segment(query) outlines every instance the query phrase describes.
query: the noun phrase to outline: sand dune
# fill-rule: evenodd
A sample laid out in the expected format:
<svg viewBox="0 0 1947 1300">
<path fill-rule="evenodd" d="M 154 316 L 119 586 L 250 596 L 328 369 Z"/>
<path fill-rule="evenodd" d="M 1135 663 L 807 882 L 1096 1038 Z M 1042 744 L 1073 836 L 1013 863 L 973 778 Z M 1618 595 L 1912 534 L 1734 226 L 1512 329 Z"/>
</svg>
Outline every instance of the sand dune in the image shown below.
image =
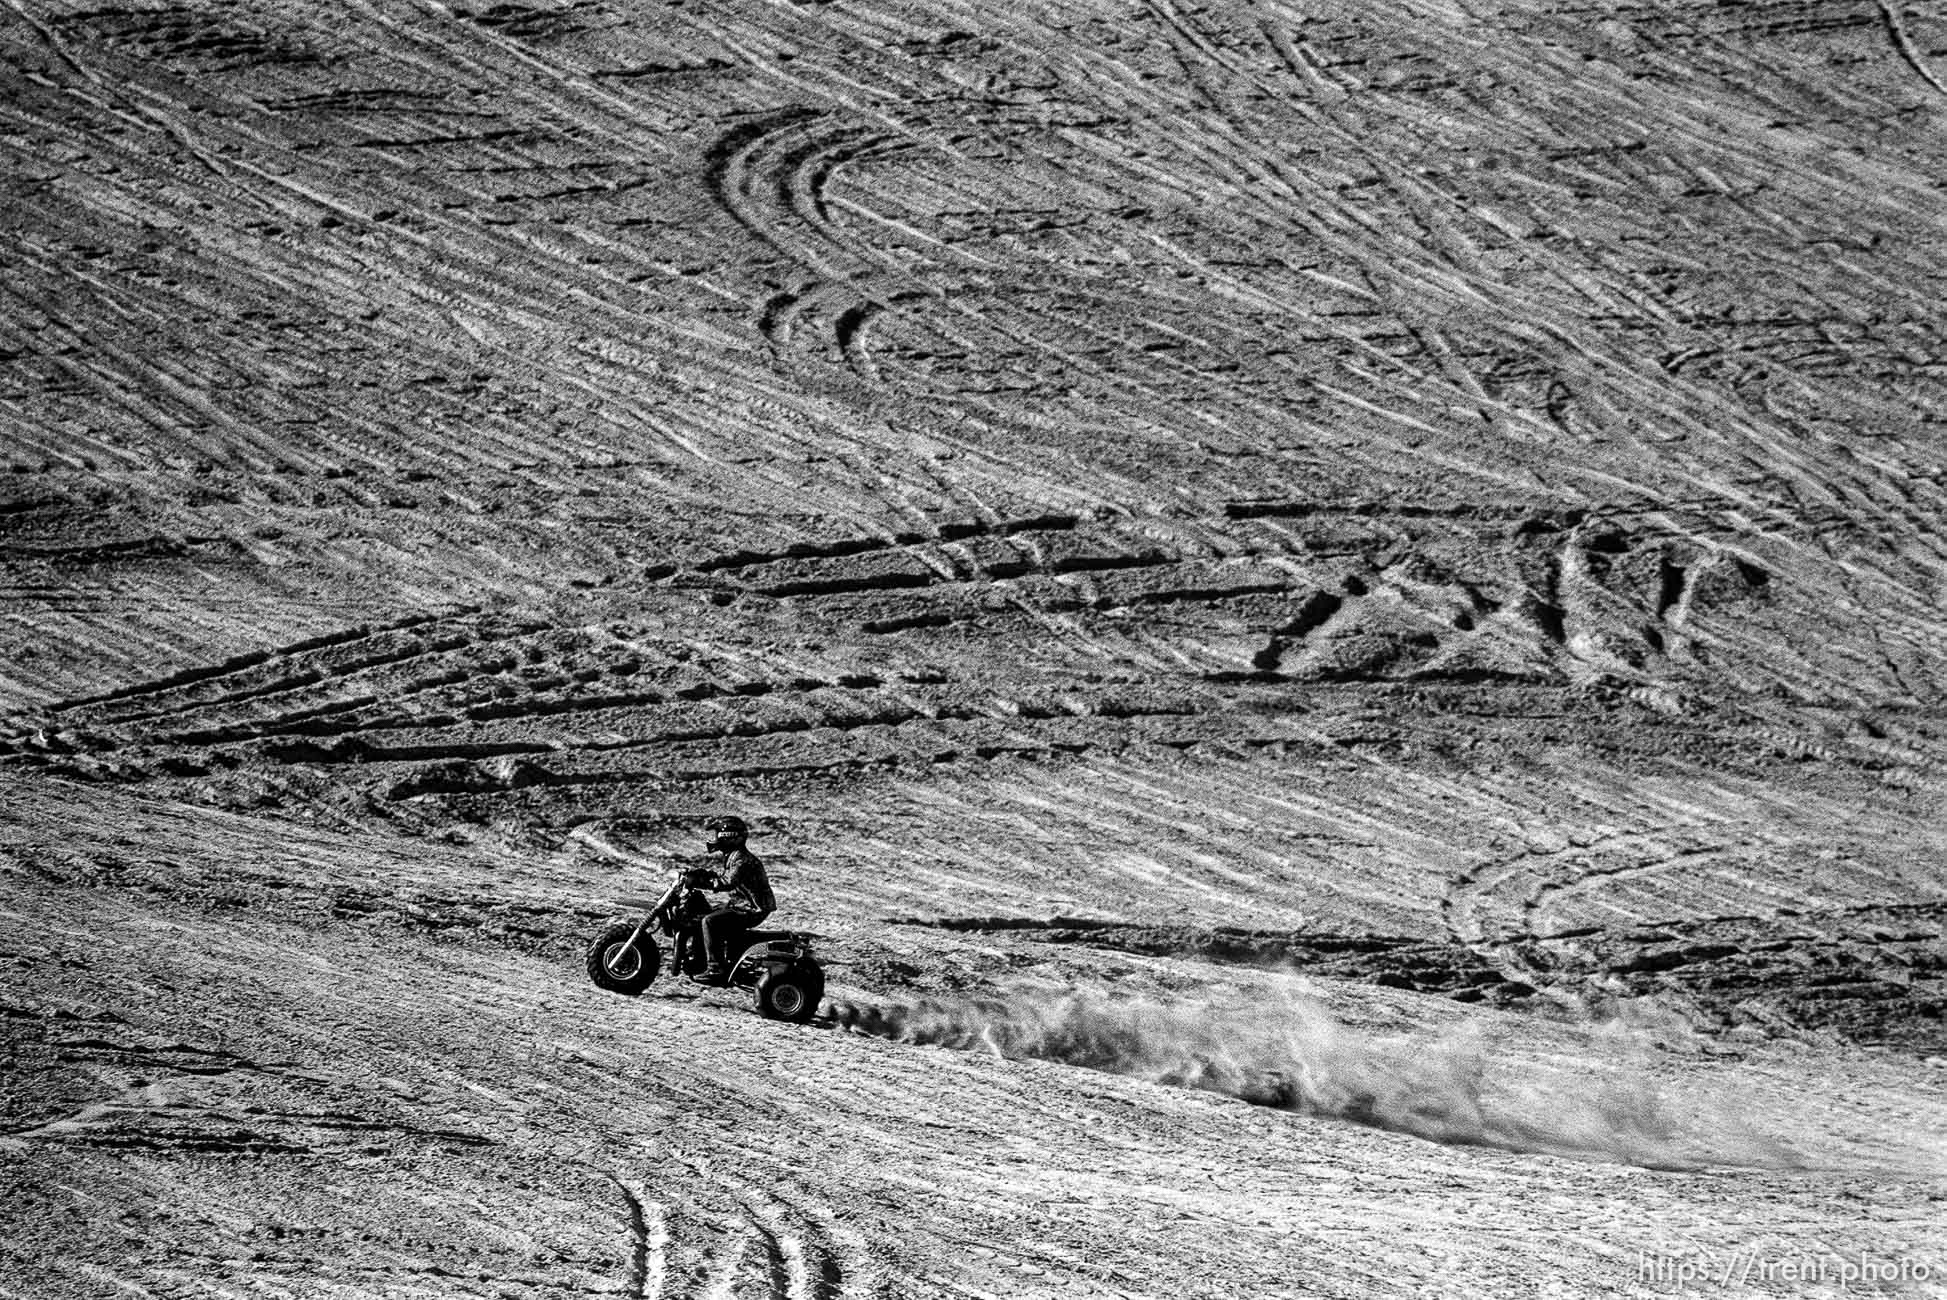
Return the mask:
<svg viewBox="0 0 1947 1300">
<path fill-rule="evenodd" d="M 712 4 L 9 0 L 0 10 L 0 950 L 7 958 L 0 1295 L 1459 1296 L 1940 1289 L 1947 981 L 1947 571 L 1941 251 L 1947 20 L 1921 3 L 1019 3 L 751 0 Z M 753 821 L 790 925 L 815 933 L 832 1000 L 812 1026 L 784 1025 L 668 974 L 634 1000 L 589 985 L 581 950 L 729 810 Z"/>
</svg>

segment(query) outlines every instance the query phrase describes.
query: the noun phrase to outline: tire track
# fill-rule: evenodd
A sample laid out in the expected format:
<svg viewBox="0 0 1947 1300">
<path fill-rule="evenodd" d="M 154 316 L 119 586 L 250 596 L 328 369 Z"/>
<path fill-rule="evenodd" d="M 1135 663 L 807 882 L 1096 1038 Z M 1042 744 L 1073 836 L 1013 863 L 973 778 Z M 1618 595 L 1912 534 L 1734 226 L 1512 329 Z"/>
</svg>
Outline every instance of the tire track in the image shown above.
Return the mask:
<svg viewBox="0 0 1947 1300">
<path fill-rule="evenodd" d="M 1707 844 L 1673 851 L 1661 850 L 1642 860 L 1623 862 L 1611 867 L 1590 867 L 1587 871 L 1565 873 L 1561 878 L 1537 882 L 1520 901 L 1520 935 L 1529 938 L 1546 938 L 1536 932 L 1536 918 L 1541 909 L 1560 897 L 1621 879 L 1695 865 L 1702 859 L 1708 859 L 1743 846 L 1728 841 Z"/>
<path fill-rule="evenodd" d="M 832 114 L 797 105 L 739 125 L 718 138 L 705 153 L 705 179 L 713 194 L 736 221 L 795 265 L 816 277 L 811 285 L 772 296 L 758 313 L 758 330 L 780 356 L 789 355 L 798 324 L 817 308 L 842 359 L 860 378 L 877 387 L 881 382 L 878 369 L 864 345 L 864 329 L 872 317 L 899 302 L 933 297 L 923 286 L 924 270 L 909 268 L 876 246 L 847 232 L 831 213 L 827 194 L 842 168 L 894 157 L 923 147 L 862 123 L 836 120 Z"/>
<path fill-rule="evenodd" d="M 1947 86 L 1930 69 L 1913 43 L 1897 10 L 1889 0 L 1875 0 L 1889 36 L 1901 57 L 1913 70 L 1920 77 L 1938 93 L 1947 96 Z"/>
<path fill-rule="evenodd" d="M 672 1266 L 665 1271 L 672 1284 L 662 1295 L 713 1300 L 758 1293 L 775 1300 L 879 1300 L 881 1289 L 866 1278 L 867 1253 L 863 1242 L 839 1226 L 833 1212 L 802 1193 L 789 1177 L 760 1185 L 720 1172 L 711 1162 L 687 1154 L 674 1157 L 692 1176 L 698 1195 L 673 1222 L 667 1245 Z"/>
<path fill-rule="evenodd" d="M 188 669 L 156 680 L 65 701 L 49 706 L 49 712 L 64 712 L 140 699 L 238 674 L 261 665 L 314 651 L 358 642 L 397 631 L 405 631 L 438 621 L 451 615 L 432 614 L 411 616 L 375 627 L 360 626 L 311 638 L 273 649 L 248 653 L 205 668 Z"/>
<path fill-rule="evenodd" d="M 277 764 L 438 764 L 520 756 L 585 755 L 688 744 L 753 745 L 826 731 L 931 736 L 969 726 L 972 753 L 1018 748 L 978 734 L 991 720 L 1015 718 L 1060 748 L 1101 744 L 1099 737 L 1059 738 L 1091 715 L 1128 719 L 1226 711 L 1253 686 L 1353 682 L 1565 681 L 1552 664 L 1552 645 L 1643 691 L 1645 708 L 1682 711 L 1682 697 L 1583 637 L 1627 634 L 1662 656 L 1698 632 L 1701 560 L 1682 564 L 1574 511 L 1557 521 L 1351 506 L 1314 511 L 1299 502 L 1236 503 L 1226 512 L 1254 534 L 1260 519 L 1299 520 L 1302 526 L 1275 551 L 1255 540 L 1252 559 L 1209 559 L 1238 545 L 1213 525 L 1166 548 L 1140 519 L 1097 525 L 1065 512 L 938 524 L 919 530 L 710 554 L 655 579 L 674 594 L 703 578 L 715 604 L 740 591 L 780 603 L 775 617 L 827 620 L 856 639 L 957 625 L 984 644 L 1031 625 L 1060 638 L 1035 654 L 1045 691 L 1071 694 L 1059 707 L 1024 696 L 1000 707 L 956 698 L 977 684 L 934 675 L 939 689 L 914 690 L 857 680 L 832 667 L 668 678 L 688 639 L 641 641 L 627 623 L 563 627 L 533 617 L 469 622 L 436 615 L 338 633 L 90 699 L 65 701 L 50 715 L 81 715 L 80 747 L 105 752 L 210 746 Z M 1075 687 L 1076 655 L 1117 655 L 1200 679 L 1188 709 L 1106 707 L 1101 690 Z M 1516 565 L 1485 590 L 1462 572 L 1415 577 L 1419 551 L 1450 531 L 1469 534 L 1488 521 Z M 1304 540 L 1307 528 L 1341 529 L 1343 519 L 1375 519 L 1372 541 L 1322 569 Z M 1635 605 L 1604 586 L 1611 556 L 1638 552 L 1662 558 Z M 611 780 L 589 772 L 551 773 L 545 762 L 520 780 Z M 20 742 L 38 729 L 29 718 L 14 726 L 17 753 L 61 747 Z M 498 788 L 502 777 L 471 775 L 456 788 Z M 1142 735 L 1142 743 L 1177 743 L 1200 732 Z M 1164 621 L 1142 611 L 1207 608 Z M 1528 628 L 1517 660 L 1507 628 Z M 928 753 L 953 755 L 961 746 L 935 744 Z"/>
<path fill-rule="evenodd" d="M 1642 831 L 1604 837 L 1554 850 L 1528 850 L 1511 857 L 1487 860 L 1467 868 L 1450 878 L 1439 904 L 1442 921 L 1449 934 L 1463 944 L 1528 940 L 1535 937 L 1527 923 L 1533 911 L 1523 900 L 1514 914 L 1521 919 L 1512 930 L 1505 921 L 1498 926 L 1496 935 L 1489 936 L 1477 913 L 1513 882 L 1519 881 L 1537 869 L 1548 873 L 1554 864 L 1592 854 L 1630 848 L 1655 841 L 1662 832 Z"/>
<path fill-rule="evenodd" d="M 624 1284 L 633 1300 L 664 1300 L 669 1239 L 666 1219 L 662 1207 L 646 1196 L 639 1187 L 633 1187 L 614 1175 L 609 1177 L 624 1200 L 630 1241 L 630 1259 L 625 1275 Z"/>
</svg>

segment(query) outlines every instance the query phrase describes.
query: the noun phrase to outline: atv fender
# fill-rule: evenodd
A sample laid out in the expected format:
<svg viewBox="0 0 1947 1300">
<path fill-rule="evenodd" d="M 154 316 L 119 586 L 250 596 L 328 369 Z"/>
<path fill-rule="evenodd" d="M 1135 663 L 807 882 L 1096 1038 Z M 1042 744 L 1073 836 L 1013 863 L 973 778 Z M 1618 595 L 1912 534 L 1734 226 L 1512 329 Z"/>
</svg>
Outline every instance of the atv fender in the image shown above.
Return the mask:
<svg viewBox="0 0 1947 1300">
<path fill-rule="evenodd" d="M 773 941 L 748 947 L 731 968 L 730 979 L 735 983 L 745 976 L 754 980 L 761 970 L 773 972 L 790 967 L 801 959 L 799 950 L 789 942 Z"/>
</svg>

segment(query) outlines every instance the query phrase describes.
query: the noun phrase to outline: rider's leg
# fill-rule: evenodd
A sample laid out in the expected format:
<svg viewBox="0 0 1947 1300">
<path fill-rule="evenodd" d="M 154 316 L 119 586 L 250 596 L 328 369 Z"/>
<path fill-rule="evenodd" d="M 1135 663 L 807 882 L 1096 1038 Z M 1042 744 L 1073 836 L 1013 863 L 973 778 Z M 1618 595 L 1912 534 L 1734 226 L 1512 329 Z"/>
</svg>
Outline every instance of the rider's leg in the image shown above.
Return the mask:
<svg viewBox="0 0 1947 1300">
<path fill-rule="evenodd" d="M 706 975 L 721 976 L 727 972 L 727 947 L 734 937 L 750 927 L 750 914 L 734 908 L 726 907 L 717 909 L 702 918 L 701 923 L 708 965 Z"/>
</svg>

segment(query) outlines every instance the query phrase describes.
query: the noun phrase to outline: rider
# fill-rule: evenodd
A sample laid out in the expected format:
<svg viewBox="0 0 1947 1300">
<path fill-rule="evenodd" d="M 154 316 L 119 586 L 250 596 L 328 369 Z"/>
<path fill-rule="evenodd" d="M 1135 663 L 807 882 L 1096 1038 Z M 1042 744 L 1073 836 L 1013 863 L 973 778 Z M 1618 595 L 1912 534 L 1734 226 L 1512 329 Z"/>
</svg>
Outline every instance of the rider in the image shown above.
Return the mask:
<svg viewBox="0 0 1947 1300">
<path fill-rule="evenodd" d="M 701 923 L 708 963 L 700 978 L 705 983 L 727 982 L 727 949 L 731 939 L 765 920 L 775 909 L 775 900 L 761 861 L 745 847 L 749 827 L 736 816 L 718 816 L 705 822 L 708 852 L 723 854 L 719 870 L 698 869 L 691 875 L 692 886 L 727 892 L 730 896 L 723 904 L 703 917 Z"/>
</svg>

